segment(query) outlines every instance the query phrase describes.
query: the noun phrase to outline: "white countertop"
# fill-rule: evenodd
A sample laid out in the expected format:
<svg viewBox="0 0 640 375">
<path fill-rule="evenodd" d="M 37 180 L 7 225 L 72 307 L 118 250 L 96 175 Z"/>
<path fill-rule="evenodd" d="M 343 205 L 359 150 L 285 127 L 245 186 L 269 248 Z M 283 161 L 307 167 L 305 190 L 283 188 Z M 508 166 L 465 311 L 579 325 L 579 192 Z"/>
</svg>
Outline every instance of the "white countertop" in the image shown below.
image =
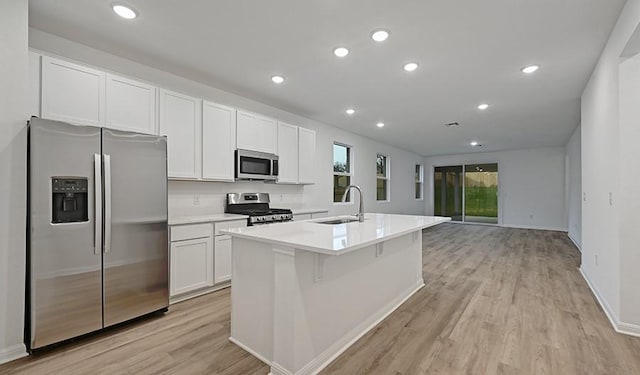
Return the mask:
<svg viewBox="0 0 640 375">
<path fill-rule="evenodd" d="M 310 214 L 317 213 L 327 212 L 330 210 L 326 209 L 308 208 L 293 208 L 292 211 L 294 215 Z"/>
<path fill-rule="evenodd" d="M 320 253 L 334 255 L 342 254 L 442 223 L 451 220 L 447 217 L 402 215 L 366 213 L 364 223 L 356 222 L 332 225 L 317 223 L 323 221 L 354 216 L 344 216 L 275 224 L 223 230 L 221 231 L 232 236 Z"/>
<path fill-rule="evenodd" d="M 220 214 L 189 215 L 174 217 L 170 217 L 168 221 L 168 225 L 172 225 L 195 224 L 200 223 L 219 222 L 239 220 L 244 220 L 249 217 L 245 215 L 230 214 L 222 213 Z"/>
</svg>

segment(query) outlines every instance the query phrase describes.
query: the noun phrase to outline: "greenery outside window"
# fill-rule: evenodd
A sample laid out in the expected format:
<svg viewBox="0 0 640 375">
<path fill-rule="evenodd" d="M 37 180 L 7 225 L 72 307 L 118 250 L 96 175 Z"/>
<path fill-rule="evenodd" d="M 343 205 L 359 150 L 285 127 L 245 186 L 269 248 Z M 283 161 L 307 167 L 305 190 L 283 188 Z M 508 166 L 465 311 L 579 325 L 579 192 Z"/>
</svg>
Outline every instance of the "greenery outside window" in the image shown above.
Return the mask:
<svg viewBox="0 0 640 375">
<path fill-rule="evenodd" d="M 376 163 L 376 201 L 389 201 L 389 164 L 388 157 L 381 154 L 377 154 Z"/>
<path fill-rule="evenodd" d="M 351 147 L 346 145 L 335 142 L 333 146 L 333 202 L 336 203 L 342 202 L 342 197 L 347 187 L 351 184 L 352 170 L 352 162 Z M 351 202 L 350 195 L 352 194 L 348 193 L 346 198 L 346 202 Z"/>
</svg>

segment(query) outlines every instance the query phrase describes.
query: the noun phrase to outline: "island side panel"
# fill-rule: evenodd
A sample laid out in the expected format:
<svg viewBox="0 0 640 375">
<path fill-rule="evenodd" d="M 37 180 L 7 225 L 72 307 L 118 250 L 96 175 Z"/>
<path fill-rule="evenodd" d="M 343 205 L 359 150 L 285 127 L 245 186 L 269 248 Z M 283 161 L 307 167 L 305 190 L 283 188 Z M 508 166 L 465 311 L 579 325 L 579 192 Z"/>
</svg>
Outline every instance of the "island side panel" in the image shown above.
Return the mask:
<svg viewBox="0 0 640 375">
<path fill-rule="evenodd" d="M 273 358 L 274 291 L 274 254 L 271 250 L 271 245 L 260 242 L 234 237 L 232 241 L 232 277 L 231 298 L 232 302 L 231 313 L 231 340 L 258 358 L 270 365 Z"/>
<path fill-rule="evenodd" d="M 290 292 L 291 304 L 294 309 L 294 366 L 287 369 L 293 373 L 312 373 L 324 367 L 424 285 L 422 274 L 421 230 L 410 234 L 338 256 L 329 256 L 296 249 L 295 255 L 295 288 Z"/>
</svg>

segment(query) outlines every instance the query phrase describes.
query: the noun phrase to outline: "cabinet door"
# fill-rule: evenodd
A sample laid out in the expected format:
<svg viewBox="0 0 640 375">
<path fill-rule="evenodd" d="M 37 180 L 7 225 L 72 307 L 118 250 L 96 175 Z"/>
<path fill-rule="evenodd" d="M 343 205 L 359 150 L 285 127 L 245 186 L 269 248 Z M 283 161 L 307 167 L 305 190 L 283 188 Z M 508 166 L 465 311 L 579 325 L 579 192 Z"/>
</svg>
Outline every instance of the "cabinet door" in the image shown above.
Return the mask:
<svg viewBox="0 0 640 375">
<path fill-rule="evenodd" d="M 220 283 L 231 279 L 232 261 L 232 241 L 230 236 L 224 235 L 215 237 L 215 273 L 214 271 L 215 279 L 215 284 Z"/>
<path fill-rule="evenodd" d="M 64 121 L 79 125 L 93 125 L 100 126 L 104 125 L 105 111 L 105 73 L 97 70 L 49 57 L 43 55 L 42 62 L 41 112 L 43 118 Z"/>
<path fill-rule="evenodd" d="M 257 151 L 268 153 L 276 154 L 278 151 L 278 143 L 277 134 L 278 130 L 276 121 L 272 119 L 267 118 L 257 117 L 258 139 L 258 147 Z"/>
<path fill-rule="evenodd" d="M 40 117 L 40 100 L 41 78 L 41 55 L 31 51 L 29 51 L 28 60 L 29 67 L 28 74 L 29 90 L 28 88 L 29 102 L 29 116 L 35 116 Z"/>
<path fill-rule="evenodd" d="M 167 136 L 168 146 L 168 178 L 189 179 L 198 179 L 201 175 L 201 100 L 166 90 L 160 90 L 160 106 L 159 117 L 160 133 Z"/>
<path fill-rule="evenodd" d="M 203 105 L 202 142 L 202 179 L 230 181 L 234 181 L 234 156 L 236 133 L 236 109 L 205 101 Z"/>
<path fill-rule="evenodd" d="M 212 237 L 174 242 L 171 243 L 170 293 L 172 297 L 176 295 L 192 291 L 201 288 L 213 285 L 213 241 Z"/>
<path fill-rule="evenodd" d="M 298 182 L 298 128 L 299 127 L 283 123 L 278 123 L 278 143 L 279 169 L 278 183 L 292 183 L 294 184 Z"/>
<path fill-rule="evenodd" d="M 106 117 L 105 122 L 107 127 L 120 130 L 131 131 L 148 134 L 157 134 L 156 125 L 156 88 L 148 84 L 121 77 L 107 73 L 106 78 Z"/>
<path fill-rule="evenodd" d="M 311 184 L 315 183 L 315 171 L 316 135 L 315 131 L 303 128 L 299 128 L 299 168 L 298 181 L 302 184 Z"/>
<path fill-rule="evenodd" d="M 238 111 L 237 114 L 237 148 L 240 149 L 259 151 L 258 146 L 258 123 L 255 115 L 246 112 Z"/>
</svg>

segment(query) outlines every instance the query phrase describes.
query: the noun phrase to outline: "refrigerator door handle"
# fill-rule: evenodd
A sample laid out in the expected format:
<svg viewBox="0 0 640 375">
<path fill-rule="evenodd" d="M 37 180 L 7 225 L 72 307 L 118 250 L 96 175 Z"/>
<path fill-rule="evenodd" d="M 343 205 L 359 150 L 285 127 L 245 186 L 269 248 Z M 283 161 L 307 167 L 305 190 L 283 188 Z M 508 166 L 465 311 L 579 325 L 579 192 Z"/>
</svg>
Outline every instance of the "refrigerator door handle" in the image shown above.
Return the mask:
<svg viewBox="0 0 640 375">
<path fill-rule="evenodd" d="M 111 225 L 112 227 L 111 218 L 111 168 L 110 155 L 104 153 L 103 157 L 104 163 L 104 219 L 105 223 L 104 228 L 104 253 L 109 253 L 111 250 Z"/>
<path fill-rule="evenodd" d="M 94 254 L 100 254 L 102 251 L 102 223 L 103 225 L 102 216 L 102 165 L 101 154 L 94 154 Z"/>
</svg>

